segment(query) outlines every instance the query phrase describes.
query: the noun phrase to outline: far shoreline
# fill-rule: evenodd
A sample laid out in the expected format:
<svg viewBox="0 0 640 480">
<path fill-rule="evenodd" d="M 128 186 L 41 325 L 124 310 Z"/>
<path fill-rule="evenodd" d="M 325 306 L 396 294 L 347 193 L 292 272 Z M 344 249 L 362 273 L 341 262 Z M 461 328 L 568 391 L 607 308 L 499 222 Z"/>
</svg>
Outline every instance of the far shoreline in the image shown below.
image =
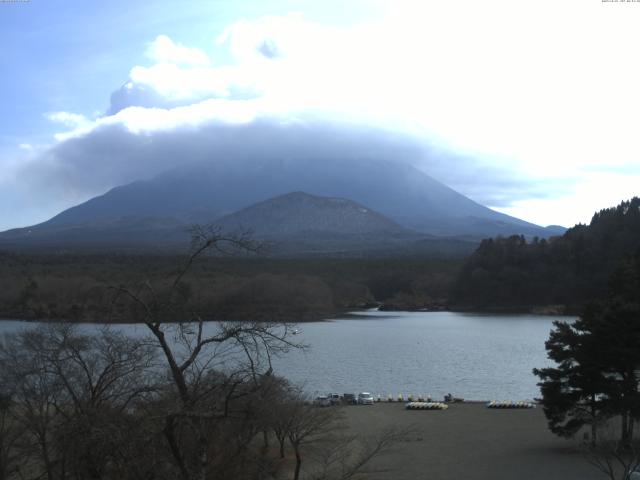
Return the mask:
<svg viewBox="0 0 640 480">
<path fill-rule="evenodd" d="M 215 322 L 252 322 L 294 324 L 329 322 L 337 320 L 347 320 L 370 319 L 370 312 L 388 313 L 390 318 L 395 313 L 433 313 L 444 312 L 466 314 L 491 315 L 529 315 L 574 318 L 579 315 L 576 310 L 548 308 L 553 306 L 543 306 L 523 308 L 499 307 L 484 308 L 455 306 L 451 307 L 425 308 L 385 308 L 384 304 L 380 304 L 377 308 L 373 307 L 358 309 L 350 309 L 331 314 L 313 315 L 303 319 L 253 319 L 205 318 L 204 323 Z M 60 323 L 106 325 L 144 325 L 143 321 L 115 321 L 83 320 L 63 318 L 39 318 L 15 316 L 0 316 L 0 322 L 14 321 L 28 323 Z M 184 323 L 196 323 L 194 321 Z M 161 322 L 165 323 L 176 323 L 174 322 Z"/>
</svg>

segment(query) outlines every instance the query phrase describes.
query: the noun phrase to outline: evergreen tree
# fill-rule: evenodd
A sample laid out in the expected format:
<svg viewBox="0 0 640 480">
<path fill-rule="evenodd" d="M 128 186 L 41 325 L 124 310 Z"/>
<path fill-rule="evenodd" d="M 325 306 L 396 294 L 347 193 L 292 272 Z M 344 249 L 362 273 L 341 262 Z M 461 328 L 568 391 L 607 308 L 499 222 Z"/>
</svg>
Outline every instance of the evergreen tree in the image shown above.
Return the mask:
<svg viewBox="0 0 640 480">
<path fill-rule="evenodd" d="M 546 343 L 549 358 L 559 365 L 553 368 L 534 369 L 534 374 L 539 375 L 543 409 L 551 431 L 559 436 L 571 437 L 585 425 L 591 425 L 591 441 L 595 444 L 597 437 L 597 423 L 606 414 L 602 394 L 606 387 L 607 379 L 598 360 L 596 343 L 593 336 L 589 334 L 588 327 L 581 319 L 573 324 L 558 321 L 554 322 L 555 327 Z"/>
<path fill-rule="evenodd" d="M 557 321 L 546 345 L 549 358 L 557 362 L 557 367 L 533 370 L 542 379 L 539 384 L 543 398 L 542 403 L 551 431 L 561 436 L 572 436 L 585 425 L 592 425 L 592 442 L 596 442 L 596 428 L 599 420 L 606 417 L 619 416 L 621 420 L 621 441 L 626 444 L 632 440 L 634 421 L 640 418 L 640 399 L 638 374 L 640 370 L 640 253 L 625 263 L 612 277 L 610 296 L 605 300 L 588 304 L 580 318 L 572 324 Z"/>
<path fill-rule="evenodd" d="M 472 306 L 478 308 L 496 308 L 527 309 L 534 306 L 561 305 L 577 313 L 586 302 L 606 295 L 608 280 L 625 258 L 640 248 L 640 197 L 636 197 L 615 207 L 597 212 L 589 225 L 578 225 L 566 231 L 564 235 L 543 241 L 534 239 L 528 242 L 521 236 L 484 240 L 477 249 L 465 262 L 454 284 L 452 295 L 454 304 Z"/>
</svg>

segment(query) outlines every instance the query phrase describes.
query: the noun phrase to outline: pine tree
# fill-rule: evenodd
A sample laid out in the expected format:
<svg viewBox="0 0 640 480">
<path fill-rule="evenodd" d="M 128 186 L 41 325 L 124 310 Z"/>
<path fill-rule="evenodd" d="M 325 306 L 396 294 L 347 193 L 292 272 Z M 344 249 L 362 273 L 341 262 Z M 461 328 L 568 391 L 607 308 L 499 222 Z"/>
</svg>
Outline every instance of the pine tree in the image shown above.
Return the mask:
<svg viewBox="0 0 640 480">
<path fill-rule="evenodd" d="M 621 420 L 621 442 L 626 444 L 632 441 L 634 421 L 640 418 L 640 386 L 638 374 L 640 370 L 640 253 L 629 260 L 612 276 L 610 295 L 606 300 L 588 304 L 579 319 L 572 324 L 557 321 L 546 345 L 549 357 L 558 364 L 553 368 L 534 369 L 534 374 L 539 375 L 543 406 L 551 431 L 561 436 L 572 436 L 585 425 L 591 425 L 592 440 L 595 444 L 597 424 L 603 418 L 619 416 Z"/>
<path fill-rule="evenodd" d="M 591 441 L 595 444 L 597 437 L 597 424 L 605 414 L 605 406 L 602 395 L 607 379 L 597 359 L 597 347 L 592 336 L 586 331 L 584 323 L 579 320 L 573 324 L 558 321 L 554 322 L 555 327 L 546 343 L 549 358 L 559 365 L 555 368 L 534 369 L 534 374 L 539 375 L 543 409 L 551 431 L 559 436 L 571 437 L 585 425 L 591 425 Z"/>
</svg>

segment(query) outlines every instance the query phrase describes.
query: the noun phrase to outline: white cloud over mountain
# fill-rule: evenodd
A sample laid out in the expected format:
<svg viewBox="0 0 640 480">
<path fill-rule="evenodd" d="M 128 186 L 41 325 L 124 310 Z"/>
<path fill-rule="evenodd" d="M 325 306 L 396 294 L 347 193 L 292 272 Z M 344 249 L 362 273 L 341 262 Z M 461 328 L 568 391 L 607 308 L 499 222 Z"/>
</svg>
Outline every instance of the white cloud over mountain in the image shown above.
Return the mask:
<svg viewBox="0 0 640 480">
<path fill-rule="evenodd" d="M 631 21 L 607 16 L 602 6 L 582 6 L 583 17 L 575 18 L 577 3 L 554 4 L 555 17 L 548 16 L 549 8 L 499 1 L 491 2 L 464 2 L 464 14 L 447 2 L 426 3 L 423 8 L 403 2 L 382 21 L 344 26 L 319 24 L 297 14 L 237 21 L 205 44 L 194 47 L 160 34 L 146 46 L 147 65 L 133 65 L 123 86 L 113 92 L 106 114 L 91 117 L 69 112 L 54 112 L 47 117 L 66 128 L 56 136 L 57 143 L 15 168 L 26 183 L 45 185 L 70 201 L 100 193 L 117 184 L 135 180 L 189 161 L 219 161 L 222 151 L 229 162 L 236 155 L 311 155 L 321 143 L 323 154 L 338 158 L 381 154 L 409 162 L 479 202 L 503 208 L 516 217 L 519 202 L 532 221 L 542 222 L 543 209 L 555 198 L 565 197 L 567 209 L 576 208 L 577 183 L 593 181 L 594 167 L 612 163 L 626 169 L 640 158 L 634 119 L 640 107 L 640 91 L 609 87 L 622 78 L 638 85 L 640 67 L 623 58 L 635 36 Z M 602 47 L 603 31 L 616 49 Z M 383 148 L 378 141 L 381 134 L 394 140 Z M 246 144 L 257 141 L 260 150 Z"/>
<path fill-rule="evenodd" d="M 103 135 L 108 129 L 142 136 L 147 142 L 169 133 L 189 132 L 190 136 L 201 134 L 210 137 L 220 129 L 232 138 L 234 134 L 227 126 L 259 125 L 287 138 L 274 137 L 264 148 L 278 150 L 281 143 L 290 144 L 290 137 L 300 135 L 308 140 L 313 130 L 340 129 L 347 135 L 352 131 L 381 131 L 397 136 L 398 143 L 418 147 L 422 153 L 403 160 L 418 164 L 445 181 L 451 180 L 451 162 L 457 163 L 463 177 L 470 165 L 478 163 L 477 159 L 465 158 L 436 145 L 422 121 L 425 113 L 415 107 L 424 101 L 409 84 L 417 82 L 416 73 L 390 64 L 393 60 L 395 47 L 371 25 L 341 29 L 308 22 L 300 15 L 269 17 L 253 21 L 244 20 L 230 26 L 214 40 L 214 51 L 223 50 L 228 56 L 228 62 L 215 64 L 205 51 L 179 45 L 165 36 L 159 36 L 148 46 L 147 53 L 152 65 L 133 67 L 127 82 L 113 94 L 108 113 L 91 121 L 79 117 L 75 124 L 68 122 L 69 130 L 56 136 L 61 142 L 82 139 L 73 143 L 92 146 L 91 137 Z M 370 155 L 376 152 L 373 139 L 359 133 L 360 144 L 350 143 L 350 151 L 343 151 L 340 142 L 327 155 L 348 157 L 353 154 Z M 246 147 L 242 134 L 236 134 L 237 153 L 241 156 Z M 155 165 L 147 165 L 149 175 L 168 165 L 159 159 Z M 58 112 L 56 120 L 76 118 L 72 113 Z M 65 159 L 57 152 L 55 165 L 63 164 Z M 63 144 L 51 150 L 56 152 L 68 151 Z M 191 160 L 188 156 L 179 155 L 174 162 Z M 135 179 L 124 172 L 122 181 Z M 408 85 L 399 89 L 398 78 Z M 113 165 L 120 164 L 115 156 L 109 162 Z M 91 159 L 91 150 L 82 155 Z M 330 145 L 331 138 L 323 138 Z"/>
</svg>

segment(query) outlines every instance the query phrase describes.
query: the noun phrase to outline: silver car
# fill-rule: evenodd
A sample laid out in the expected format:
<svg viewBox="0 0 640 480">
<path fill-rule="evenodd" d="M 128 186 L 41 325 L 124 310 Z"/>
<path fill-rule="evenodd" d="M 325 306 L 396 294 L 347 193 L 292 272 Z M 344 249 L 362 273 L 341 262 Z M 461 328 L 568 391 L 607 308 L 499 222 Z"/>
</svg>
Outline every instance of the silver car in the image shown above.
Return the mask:
<svg viewBox="0 0 640 480">
<path fill-rule="evenodd" d="M 363 392 L 358 395 L 357 403 L 363 405 L 373 405 L 374 403 L 374 399 L 371 393 L 365 392 Z"/>
</svg>

